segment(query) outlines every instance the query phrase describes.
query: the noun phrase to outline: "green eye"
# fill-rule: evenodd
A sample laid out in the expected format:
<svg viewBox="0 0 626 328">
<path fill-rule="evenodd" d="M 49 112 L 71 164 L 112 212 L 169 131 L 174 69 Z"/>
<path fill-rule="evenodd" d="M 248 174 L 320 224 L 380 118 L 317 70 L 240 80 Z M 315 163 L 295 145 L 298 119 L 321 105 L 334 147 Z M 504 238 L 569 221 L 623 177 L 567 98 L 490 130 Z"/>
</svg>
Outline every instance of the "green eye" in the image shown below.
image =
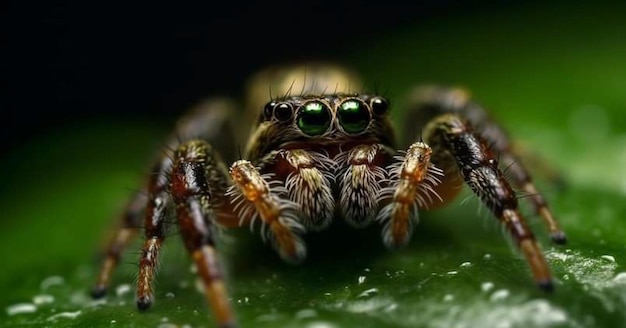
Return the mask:
<svg viewBox="0 0 626 328">
<path fill-rule="evenodd" d="M 299 111 L 297 120 L 297 124 L 303 133 L 312 136 L 320 135 L 327 131 L 331 121 L 331 116 L 330 109 L 323 102 L 313 101 L 302 106 Z"/>
<path fill-rule="evenodd" d="M 363 132 L 368 126 L 371 119 L 370 113 L 366 105 L 358 100 L 353 99 L 345 101 L 341 104 L 337 113 L 340 124 L 347 133 L 354 134 Z"/>
</svg>

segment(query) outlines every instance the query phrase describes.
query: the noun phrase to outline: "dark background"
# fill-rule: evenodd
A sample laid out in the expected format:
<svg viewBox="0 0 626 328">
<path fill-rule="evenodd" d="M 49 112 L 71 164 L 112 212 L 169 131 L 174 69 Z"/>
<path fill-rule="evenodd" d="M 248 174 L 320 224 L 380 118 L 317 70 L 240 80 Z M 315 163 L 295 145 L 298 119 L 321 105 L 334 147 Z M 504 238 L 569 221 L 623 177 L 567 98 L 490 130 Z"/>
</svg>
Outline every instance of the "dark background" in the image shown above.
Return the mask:
<svg viewBox="0 0 626 328">
<path fill-rule="evenodd" d="M 348 47 L 355 47 L 354 38 L 367 43 L 370 36 L 388 32 L 405 24 L 416 24 L 421 20 L 462 11 L 489 11 L 504 7 L 528 5 L 506 1 L 466 1 L 458 4 L 448 1 L 423 0 L 400 4 L 383 1 L 282 1 L 233 1 L 165 4 L 159 3 L 96 4 L 88 2 L 37 2 L 15 1 L 4 8 L 0 17 L 2 44 L 0 64 L 1 111 L 3 127 L 0 132 L 5 143 L 4 155 L 21 144 L 44 136 L 51 129 L 61 129 L 70 123 L 124 115 L 144 115 L 148 113 L 155 119 L 172 119 L 190 104 L 207 95 L 220 94 L 236 96 L 241 84 L 250 73 L 269 63 L 310 58 L 334 58 Z"/>
</svg>

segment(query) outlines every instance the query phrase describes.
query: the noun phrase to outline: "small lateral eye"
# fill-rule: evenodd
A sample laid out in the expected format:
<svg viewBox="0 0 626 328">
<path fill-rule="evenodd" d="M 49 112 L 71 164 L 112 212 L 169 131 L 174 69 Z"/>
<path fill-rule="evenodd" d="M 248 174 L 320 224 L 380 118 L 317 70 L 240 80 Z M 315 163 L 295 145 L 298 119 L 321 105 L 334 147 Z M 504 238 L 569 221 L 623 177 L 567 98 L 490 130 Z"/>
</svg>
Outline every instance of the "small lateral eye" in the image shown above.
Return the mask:
<svg viewBox="0 0 626 328">
<path fill-rule="evenodd" d="M 263 110 L 263 116 L 264 120 L 268 121 L 269 120 L 272 118 L 274 110 L 274 108 L 277 104 L 277 103 L 273 101 L 266 104 Z"/>
<path fill-rule="evenodd" d="M 383 115 L 388 112 L 389 108 L 389 103 L 385 98 L 379 97 L 375 97 L 371 99 L 371 107 L 373 112 L 377 115 Z"/>
<path fill-rule="evenodd" d="M 371 119 L 371 115 L 365 103 L 356 99 L 350 99 L 343 102 L 339 107 L 337 114 L 340 123 L 344 131 L 351 134 L 361 133 L 361 132 L 365 131 L 369 124 Z"/>
<path fill-rule="evenodd" d="M 290 104 L 286 103 L 280 103 L 274 107 L 274 115 L 279 121 L 283 122 L 287 121 L 292 118 L 293 114 L 293 108 Z"/>
<path fill-rule="evenodd" d="M 319 101 L 310 101 L 299 108 L 298 114 L 296 122 L 299 129 L 304 133 L 311 136 L 315 136 L 320 135 L 327 131 L 331 121 L 331 115 L 330 108 L 325 104 Z"/>
</svg>

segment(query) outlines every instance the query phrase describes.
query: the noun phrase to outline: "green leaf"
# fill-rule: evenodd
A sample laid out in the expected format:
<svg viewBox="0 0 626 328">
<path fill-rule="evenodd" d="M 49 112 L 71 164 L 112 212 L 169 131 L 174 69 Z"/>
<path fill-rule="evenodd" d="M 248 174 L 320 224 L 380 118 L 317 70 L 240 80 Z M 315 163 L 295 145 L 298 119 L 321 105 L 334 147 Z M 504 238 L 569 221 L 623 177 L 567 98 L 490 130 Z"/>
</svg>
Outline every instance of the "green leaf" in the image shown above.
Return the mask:
<svg viewBox="0 0 626 328">
<path fill-rule="evenodd" d="M 626 326 L 626 220 L 626 142 L 624 104 L 626 77 L 624 30 L 610 24 L 619 18 L 618 12 L 594 16 L 585 8 L 563 13 L 549 6 L 539 14 L 529 9 L 505 15 L 495 12 L 477 18 L 470 15 L 447 16 L 359 42 L 363 47 L 345 57 L 369 79 L 388 89 L 392 99 L 400 97 L 415 83 L 430 82 L 467 86 L 515 138 L 561 173 L 567 185 L 562 189 L 550 184 L 540 168 L 535 168 L 538 184 L 567 232 L 570 243 L 562 248 L 550 245 L 540 219 L 528 218 L 544 249 L 556 279 L 556 289 L 551 295 L 537 290 L 525 262 L 509 244 L 495 220 L 466 192 L 452 206 L 423 214 L 410 247 L 394 253 L 383 248 L 378 230 L 334 230 L 308 237 L 310 257 L 299 267 L 283 263 L 257 236 L 245 230 L 229 232 L 222 244 L 222 257 L 229 273 L 228 282 L 239 323 L 247 327 L 593 327 Z M 150 159 L 170 125 L 112 121 L 66 127 L 9 155 L 4 162 L 6 178 L 1 206 L 6 220 L 0 235 L 0 254 L 4 254 L 0 280 L 2 326 L 125 327 L 153 327 L 167 323 L 183 326 L 212 326 L 209 311 L 197 287 L 189 260 L 175 231 L 168 237 L 158 279 L 155 306 L 144 314 L 135 310 L 133 295 L 139 245 L 131 246 L 114 277 L 111 293 L 104 301 L 92 301 L 87 294 L 97 272 L 96 255 L 132 190 L 140 184 Z M 568 25 L 575 12 L 587 18 L 583 24 Z"/>
</svg>

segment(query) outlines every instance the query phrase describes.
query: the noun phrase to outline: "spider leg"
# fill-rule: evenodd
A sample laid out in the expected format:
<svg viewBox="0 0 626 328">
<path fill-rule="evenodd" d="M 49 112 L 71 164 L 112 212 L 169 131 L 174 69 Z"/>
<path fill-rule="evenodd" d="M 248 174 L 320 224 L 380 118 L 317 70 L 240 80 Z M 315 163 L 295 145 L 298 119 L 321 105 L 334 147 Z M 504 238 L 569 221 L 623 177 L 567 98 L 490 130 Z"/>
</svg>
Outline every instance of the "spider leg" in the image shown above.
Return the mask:
<svg viewBox="0 0 626 328">
<path fill-rule="evenodd" d="M 474 132 L 470 123 L 456 114 L 443 114 L 432 120 L 427 126 L 424 132 L 424 139 L 428 142 L 435 152 L 448 153 L 453 157 L 457 164 L 458 169 L 465 182 L 507 229 L 517 247 L 521 250 L 533 273 L 535 280 L 539 287 L 545 290 L 553 289 L 552 278 L 549 267 L 532 232 L 518 209 L 517 197 L 503 174 L 498 167 L 496 157 L 487 144 L 486 140 L 479 134 Z"/>
<path fill-rule="evenodd" d="M 389 185 L 383 188 L 380 193 L 379 200 L 391 200 L 379 212 L 376 220 L 385 223 L 382 234 L 384 244 L 390 248 L 399 248 L 407 245 L 413 232 L 413 228 L 418 222 L 418 208 L 427 208 L 436 201 L 442 201 L 434 187 L 442 182 L 443 171 L 430 163 L 432 150 L 425 142 L 416 142 L 400 155 L 395 156 L 396 162 L 387 167 L 390 175 Z"/>
<path fill-rule="evenodd" d="M 91 295 L 95 298 L 100 298 L 105 295 L 110 283 L 110 279 L 114 270 L 117 266 L 120 260 L 123 251 L 137 234 L 141 223 L 143 211 L 147 205 L 148 199 L 146 195 L 146 191 L 141 191 L 134 193 L 123 214 L 121 224 L 110 241 L 105 253 L 105 257 L 102 262 L 102 266 L 96 282 L 91 291 Z"/>
<path fill-rule="evenodd" d="M 274 180 L 268 175 L 262 175 L 257 167 L 247 160 L 238 160 L 231 165 L 230 172 L 234 184 L 229 190 L 228 194 L 231 198 L 234 205 L 234 210 L 241 222 L 248 222 L 252 225 L 257 217 L 262 220 L 262 236 L 264 240 L 269 238 L 272 245 L 282 258 L 289 262 L 298 263 L 306 257 L 306 246 L 300 236 L 305 230 L 299 219 L 300 208 L 298 204 L 288 199 L 286 188 L 276 183 L 283 183 L 279 180 Z"/>
<path fill-rule="evenodd" d="M 223 200 L 229 181 L 225 166 L 219 157 L 206 141 L 196 140 L 191 140 L 179 146 L 174 155 L 174 161 L 171 172 L 171 196 L 175 205 L 178 222 L 185 246 L 192 257 L 204 285 L 205 296 L 214 313 L 215 319 L 219 327 L 233 327 L 235 322 L 224 281 L 223 271 L 215 249 L 216 235 L 218 230 L 216 217 L 219 213 L 215 209 L 231 205 Z M 144 256 L 141 263 L 141 267 L 153 268 Z M 141 297 L 138 290 L 138 299 Z"/>
<path fill-rule="evenodd" d="M 236 146 L 230 142 L 236 142 L 235 136 L 239 135 L 235 129 L 234 119 L 237 109 L 232 102 L 222 99 L 210 99 L 193 108 L 177 122 L 175 132 L 166 140 L 166 152 L 156 160 L 156 164 L 144 188 L 131 198 L 124 213 L 121 226 L 110 241 L 96 284 L 92 290 L 93 297 L 103 297 L 108 287 L 111 275 L 119 261 L 120 255 L 140 229 L 144 228 L 145 238 L 141 253 L 137 289 L 137 305 L 140 310 L 147 310 L 154 300 L 152 285 L 155 277 L 160 248 L 165 238 L 172 201 L 172 195 L 181 196 L 173 193 L 172 183 L 176 178 L 193 179 L 193 175 L 181 177 L 179 171 L 174 171 L 175 148 L 179 166 L 192 166 L 192 164 L 180 164 L 180 162 L 201 162 L 206 164 L 206 172 L 203 176 L 209 179 L 206 186 L 210 187 L 211 209 L 203 208 L 205 216 L 210 216 L 213 221 L 208 221 L 207 225 L 212 227 L 217 223 L 232 223 L 227 214 L 232 210 L 227 202 L 218 202 L 224 198 L 229 181 L 227 170 L 219 156 L 207 144 L 213 141 L 218 148 L 231 157 L 236 154 Z M 219 291 L 221 282 L 214 276 L 216 264 L 209 247 L 199 246 L 194 251 L 190 251 L 205 282 L 210 281 L 218 283 L 207 284 L 207 297 L 215 310 L 216 316 L 227 326 L 232 320 L 225 293 Z M 184 206 L 195 203 L 191 200 L 177 207 L 182 235 L 191 241 L 195 226 L 189 223 Z M 215 209 L 215 217 L 207 213 Z M 201 153 L 207 156 L 203 162 Z M 199 183 L 197 179 L 189 182 Z M 196 146 L 197 142 L 205 146 Z M 184 156 L 187 151 L 190 158 Z M 204 154 L 198 149 L 205 149 Z M 145 217 L 142 223 L 142 213 Z"/>
<path fill-rule="evenodd" d="M 155 239 L 159 240 L 158 246 L 164 237 L 166 208 L 169 201 L 167 190 L 169 182 L 167 175 L 171 168 L 172 162 L 169 156 L 165 155 L 158 162 L 148 180 L 147 187 L 135 193 L 131 198 L 122 216 L 122 223 L 111 239 L 96 282 L 91 291 L 92 298 L 103 298 L 109 287 L 111 275 L 119 263 L 122 254 L 140 229 L 144 227 L 145 236 L 150 236 L 150 240 Z M 142 257 L 155 255 L 151 252 L 159 251 L 144 244 Z M 145 254 L 145 249 L 152 249 L 149 253 Z M 142 215 L 146 216 L 142 223 Z M 146 295 L 151 294 L 147 290 Z"/>
<path fill-rule="evenodd" d="M 510 149 L 507 144 L 507 148 L 495 148 L 493 149 L 500 152 L 500 157 L 503 167 L 507 167 L 507 172 L 510 178 L 515 185 L 520 188 L 529 195 L 529 202 L 534 206 L 535 212 L 543 218 L 545 225 L 547 225 L 553 242 L 561 245 L 567 243 L 567 238 L 565 233 L 560 226 L 550 210 L 546 201 L 540 192 L 536 188 L 528 171 L 525 169 L 516 153 Z"/>
<path fill-rule="evenodd" d="M 433 86 L 418 87 L 409 100 L 411 104 L 409 112 L 413 116 L 405 121 L 425 125 L 427 121 L 438 115 L 446 113 L 452 113 L 460 115 L 469 121 L 477 133 L 481 135 L 493 151 L 497 153 L 502 168 L 506 168 L 507 174 L 514 186 L 522 190 L 529 195 L 528 200 L 533 206 L 537 214 L 541 216 L 550 233 L 552 241 L 557 244 L 565 244 L 567 238 L 551 211 L 545 199 L 535 186 L 529 173 L 520 160 L 520 150 L 512 145 L 506 132 L 489 117 L 485 109 L 477 103 L 471 101 L 469 93 L 463 89 L 455 88 L 450 89 Z M 412 131 L 407 124 L 407 131 Z"/>
<path fill-rule="evenodd" d="M 149 198 L 145 208 L 144 225 L 143 223 L 145 240 L 141 250 L 136 293 L 136 301 L 138 309 L 143 310 L 147 310 L 152 304 L 154 299 L 153 290 L 153 282 L 155 278 L 161 246 L 165 239 L 168 223 L 167 219 L 171 205 L 171 197 L 169 193 L 170 180 L 169 176 L 171 172 L 173 163 L 171 156 L 164 155 L 149 180 L 147 189 Z"/>
</svg>

